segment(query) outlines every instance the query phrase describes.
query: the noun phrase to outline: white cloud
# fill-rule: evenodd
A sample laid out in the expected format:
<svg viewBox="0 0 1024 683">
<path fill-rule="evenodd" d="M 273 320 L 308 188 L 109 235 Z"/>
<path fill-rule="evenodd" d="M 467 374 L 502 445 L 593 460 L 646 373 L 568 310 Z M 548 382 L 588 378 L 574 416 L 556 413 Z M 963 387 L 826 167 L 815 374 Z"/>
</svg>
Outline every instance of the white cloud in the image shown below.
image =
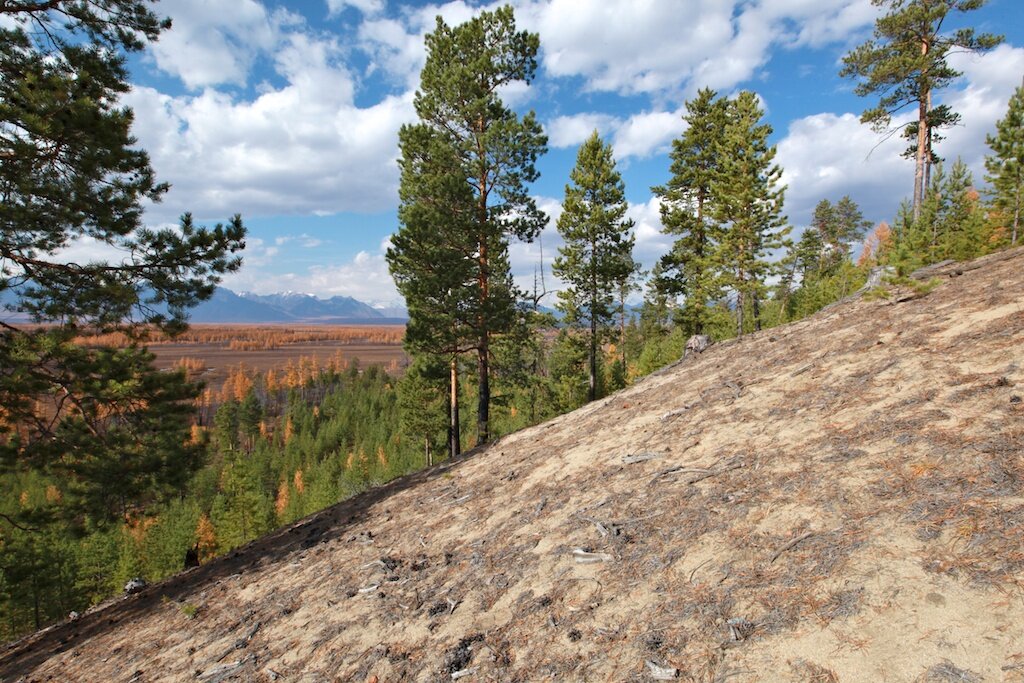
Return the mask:
<svg viewBox="0 0 1024 683">
<path fill-rule="evenodd" d="M 606 139 L 610 137 L 617 160 L 632 157 L 642 158 L 666 151 L 672 139 L 678 136 L 685 130 L 686 124 L 681 118 L 683 109 L 674 112 L 662 111 L 648 111 L 635 114 L 625 119 L 602 113 L 585 113 L 557 117 L 546 124 L 545 128 L 549 136 L 549 144 L 557 149 L 579 145 L 587 139 L 595 129 Z"/>
<path fill-rule="evenodd" d="M 594 130 L 598 131 L 602 136 L 619 128 L 622 124 L 621 120 L 609 114 L 597 113 L 582 113 L 569 116 L 560 116 L 548 122 L 544 127 L 549 139 L 549 145 L 554 148 L 564 148 L 578 145 L 587 140 Z"/>
<path fill-rule="evenodd" d="M 410 93 L 387 96 L 366 108 L 354 105 L 354 80 L 340 60 L 341 49 L 335 42 L 293 32 L 282 38 L 275 61 L 276 71 L 288 81 L 282 87 L 267 90 L 251 101 L 209 88 L 196 95 L 169 96 L 147 87 L 136 87 L 124 99 L 136 111 L 134 131 L 149 152 L 159 177 L 173 185 L 163 204 L 151 209 L 151 217 L 169 219 L 188 209 L 200 216 L 226 216 L 239 211 L 251 214 L 331 213 L 341 211 L 381 211 L 393 205 L 397 183 L 397 129 L 414 118 Z"/>
<path fill-rule="evenodd" d="M 632 156 L 641 158 L 667 150 L 671 140 L 684 130 L 684 124 L 681 118 L 681 112 L 654 111 L 637 113 L 628 119 L 616 130 L 613 142 L 616 157 L 621 159 Z"/>
<path fill-rule="evenodd" d="M 156 11 L 171 16 L 173 24 L 151 48 L 157 66 L 162 70 L 181 79 L 188 88 L 195 88 L 223 84 L 242 85 L 246 83 L 250 67 L 258 52 L 272 49 L 281 30 L 301 20 L 284 11 L 269 13 L 263 5 L 255 0 L 233 0 L 230 11 L 225 11 L 224 6 L 204 0 L 165 0 Z"/>
<path fill-rule="evenodd" d="M 385 9 L 385 4 L 384 0 L 327 0 L 329 15 L 335 15 L 339 13 L 347 7 L 354 7 L 365 15 L 375 15 L 380 13 Z"/>
<path fill-rule="evenodd" d="M 526 26 L 540 33 L 544 67 L 551 76 L 582 76 L 589 90 L 625 93 L 668 94 L 675 99 L 704 86 L 728 90 L 753 76 L 768 61 L 772 45 L 796 46 L 804 44 L 816 46 L 845 39 L 874 20 L 875 11 L 868 0 L 764 0 L 759 3 L 743 3 L 732 0 L 694 0 L 683 5 L 674 0 L 651 0 L 641 3 L 623 0 L 523 0 L 518 4 Z"/>
</svg>

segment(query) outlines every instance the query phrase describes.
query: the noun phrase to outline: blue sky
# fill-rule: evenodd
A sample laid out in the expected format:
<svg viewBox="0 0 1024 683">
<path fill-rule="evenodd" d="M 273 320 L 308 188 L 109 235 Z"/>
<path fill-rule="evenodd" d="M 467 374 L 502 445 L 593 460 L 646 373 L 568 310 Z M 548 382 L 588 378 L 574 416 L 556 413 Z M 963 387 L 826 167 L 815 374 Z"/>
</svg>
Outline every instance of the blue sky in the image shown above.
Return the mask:
<svg viewBox="0 0 1024 683">
<path fill-rule="evenodd" d="M 173 19 L 174 27 L 131 63 L 133 91 L 124 99 L 136 112 L 135 132 L 161 179 L 173 184 L 164 202 L 147 210 L 151 224 L 171 223 L 186 210 L 209 224 L 239 212 L 251 231 L 243 270 L 224 281 L 232 289 L 266 293 L 291 289 L 323 296 L 348 295 L 380 305 L 399 299 L 382 258 L 388 237 L 396 228 L 398 127 L 414 119 L 412 100 L 424 58 L 423 37 L 439 14 L 456 24 L 489 5 L 461 0 L 444 4 L 400 3 L 376 0 L 163 0 L 156 8 Z M 727 94 L 749 88 L 762 96 L 787 185 L 786 214 L 799 233 L 817 201 L 852 195 L 872 221 L 890 219 L 912 186 L 913 163 L 899 158 L 900 141 L 884 142 L 857 118 L 871 102 L 852 95 L 853 84 L 836 76 L 843 53 L 867 37 L 878 11 L 867 0 L 515 0 L 518 24 L 541 34 L 540 69 L 532 86 L 511 88 L 503 95 L 518 111 L 535 110 L 548 133 L 550 150 L 540 163 L 541 180 L 532 188 L 541 206 L 555 217 L 578 146 L 595 127 L 613 144 L 637 226 L 637 254 L 648 268 L 668 247 L 649 186 L 667 181 L 670 141 L 683 132 L 683 103 L 704 85 Z M 1007 100 L 1024 75 L 1024 4 L 1017 0 L 991 0 L 985 8 L 949 22 L 1006 34 L 1007 43 L 984 57 L 956 56 L 953 63 L 966 75 L 938 98 L 963 114 L 963 125 L 951 131 L 939 152 L 949 159 L 962 155 L 981 184 L 985 136 L 1005 113 Z M 520 284 L 531 287 L 540 258 L 540 245 L 513 245 L 513 267 Z M 542 240 L 547 267 L 559 245 L 553 219 Z"/>
</svg>

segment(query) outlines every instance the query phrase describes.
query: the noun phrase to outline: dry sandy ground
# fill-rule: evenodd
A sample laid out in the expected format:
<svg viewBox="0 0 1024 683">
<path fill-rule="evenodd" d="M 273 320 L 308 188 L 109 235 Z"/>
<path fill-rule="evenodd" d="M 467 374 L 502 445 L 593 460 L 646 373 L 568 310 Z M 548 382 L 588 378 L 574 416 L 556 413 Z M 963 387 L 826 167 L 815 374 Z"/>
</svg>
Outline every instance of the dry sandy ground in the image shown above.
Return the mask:
<svg viewBox="0 0 1024 683">
<path fill-rule="evenodd" d="M 926 295 L 895 288 L 888 298 L 846 302 L 801 322 L 710 348 L 596 404 L 507 437 L 450 465 L 394 482 L 293 525 L 221 559 L 9 647 L 0 654 L 0 678 L 30 681 L 636 681 L 673 678 L 686 681 L 1024 681 L 1024 250 L 1016 250 L 961 273 L 941 271 L 942 284 Z"/>
</svg>

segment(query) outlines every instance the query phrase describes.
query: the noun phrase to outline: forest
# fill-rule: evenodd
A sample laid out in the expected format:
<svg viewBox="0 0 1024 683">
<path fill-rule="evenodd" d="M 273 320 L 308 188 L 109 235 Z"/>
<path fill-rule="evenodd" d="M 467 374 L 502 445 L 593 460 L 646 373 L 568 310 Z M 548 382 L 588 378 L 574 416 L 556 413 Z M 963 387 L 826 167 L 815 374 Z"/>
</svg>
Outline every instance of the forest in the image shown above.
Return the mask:
<svg viewBox="0 0 1024 683">
<path fill-rule="evenodd" d="M 113 0 L 102 7 L 61 1 L 57 12 L 29 11 L 21 2 L 0 7 L 13 23 L 0 25 L 0 161 L 2 290 L 43 326 L 0 324 L 0 638 L 13 639 L 120 593 L 130 578 L 157 581 L 366 489 L 597 400 L 676 360 L 693 334 L 720 341 L 799 320 L 861 289 L 873 269 L 885 276 L 877 297 L 919 267 L 946 260 L 964 260 L 1019 245 L 1024 159 L 1024 87 L 1017 89 L 989 142 L 985 178 L 975 179 L 963 161 L 942 159 L 939 132 L 957 121 L 956 113 L 929 103 L 957 75 L 945 60 L 950 50 L 990 51 L 1001 39 L 987 34 L 938 32 L 946 12 L 967 12 L 980 3 L 889 2 L 871 40 L 848 53 L 842 68 L 862 96 L 878 96 L 862 120 L 884 131 L 903 106 L 922 113 L 901 131 L 915 164 L 915 192 L 891 221 L 871 226 L 850 196 L 820 198 L 810 225 L 797 237 L 787 219 L 772 133 L 756 92 L 720 93 L 704 87 L 688 103 L 661 185 L 651 188 L 673 246 L 648 273 L 633 259 L 634 234 L 613 149 L 596 131 L 579 149 L 556 226 L 564 241 L 553 271 L 567 286 L 557 293 L 557 317 L 542 308 L 544 291 L 522 291 L 512 284 L 509 243 L 535 239 L 548 221 L 529 191 L 548 141 L 533 112 L 519 113 L 500 100 L 501 86 L 533 80 L 539 36 L 518 29 L 510 6 L 483 12 L 459 26 L 438 22 L 426 39 L 427 57 L 415 103 L 418 122 L 401 127 L 398 227 L 386 259 L 411 316 L 403 340 L 412 362 L 400 371 L 355 362 L 299 363 L 283 373 L 234 372 L 216 393 L 193 381 L 188 362 L 174 372 L 156 372 L 148 345 L 214 333 L 187 327 L 188 307 L 210 296 L 218 279 L 240 267 L 246 231 L 240 216 L 212 228 L 195 226 L 187 213 L 174 231 L 145 228 L 139 204 L 165 192 L 130 136 L 131 115 L 111 104 L 127 88 L 123 54 L 137 51 L 167 27 L 141 0 Z M 120 244 L 139 258 L 119 264 L 65 264 L 56 256 L 62 246 L 87 234 Z M 282 334 L 253 329 L 238 351 L 328 337 L 305 328 Z"/>
</svg>

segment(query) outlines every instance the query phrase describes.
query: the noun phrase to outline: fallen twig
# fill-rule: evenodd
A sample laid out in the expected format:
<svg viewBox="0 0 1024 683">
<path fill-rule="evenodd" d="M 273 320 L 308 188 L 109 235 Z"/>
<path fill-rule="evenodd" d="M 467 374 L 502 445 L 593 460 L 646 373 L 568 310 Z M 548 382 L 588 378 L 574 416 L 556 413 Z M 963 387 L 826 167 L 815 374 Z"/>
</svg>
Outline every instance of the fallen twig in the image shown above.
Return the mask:
<svg viewBox="0 0 1024 683">
<path fill-rule="evenodd" d="M 689 576 L 688 582 L 692 585 L 694 577 L 697 571 L 707 564 L 712 561 L 713 558 L 709 558 L 696 566 L 691 572 Z"/>
<path fill-rule="evenodd" d="M 622 457 L 623 464 L 632 464 L 651 460 L 664 457 L 664 453 L 647 452 L 649 453 L 642 453 L 634 455 L 627 455 Z"/>
<path fill-rule="evenodd" d="M 798 537 L 793 539 L 785 544 L 776 551 L 770 559 L 769 564 L 773 564 L 783 553 L 791 549 L 803 541 L 815 535 L 815 532 L 808 532 Z"/>
</svg>

